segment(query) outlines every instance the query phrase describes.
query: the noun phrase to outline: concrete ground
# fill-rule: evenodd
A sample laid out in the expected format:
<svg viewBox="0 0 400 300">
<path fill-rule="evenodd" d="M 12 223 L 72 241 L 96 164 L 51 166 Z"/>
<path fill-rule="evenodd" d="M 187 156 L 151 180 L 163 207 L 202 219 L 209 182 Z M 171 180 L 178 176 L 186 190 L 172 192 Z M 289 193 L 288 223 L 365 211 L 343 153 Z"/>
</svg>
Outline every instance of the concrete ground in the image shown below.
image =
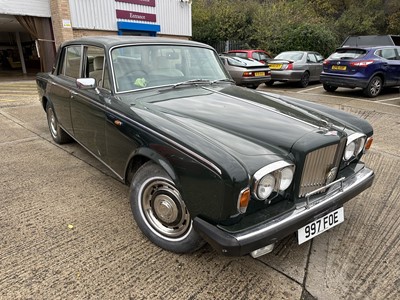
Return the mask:
<svg viewBox="0 0 400 300">
<path fill-rule="evenodd" d="M 218 255 L 208 245 L 191 255 L 178 255 L 164 251 L 150 243 L 139 231 L 132 218 L 128 201 L 128 188 L 114 178 L 111 173 L 76 143 L 60 146 L 53 143 L 48 132 L 45 114 L 39 104 L 34 80 L 0 82 L 0 229 L 0 299 L 235 299 L 400 299 L 400 127 L 400 95 L 398 90 L 392 90 L 373 100 L 364 98 L 358 91 L 339 90 L 333 94 L 326 93 L 319 84 L 303 89 L 278 84 L 267 88 L 261 85 L 258 90 L 278 93 L 322 103 L 347 111 L 366 119 L 374 126 L 375 140 L 372 148 L 363 160 L 376 171 L 376 179 L 373 186 L 344 206 L 345 222 L 299 247 L 294 236 L 281 241 L 272 253 L 256 259 L 249 256 L 234 258 Z"/>
</svg>

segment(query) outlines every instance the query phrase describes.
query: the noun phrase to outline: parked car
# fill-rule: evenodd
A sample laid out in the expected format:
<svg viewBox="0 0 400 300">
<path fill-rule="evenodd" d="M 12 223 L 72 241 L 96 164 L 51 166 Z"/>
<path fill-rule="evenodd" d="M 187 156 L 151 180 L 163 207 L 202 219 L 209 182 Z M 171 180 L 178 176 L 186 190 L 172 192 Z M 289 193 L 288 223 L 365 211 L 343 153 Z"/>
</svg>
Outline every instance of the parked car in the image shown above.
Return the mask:
<svg viewBox="0 0 400 300">
<path fill-rule="evenodd" d="M 219 56 L 224 66 L 228 71 L 231 76 L 238 86 L 239 85 L 244 86 L 256 89 L 260 84 L 268 82 L 271 78 L 271 73 L 269 67 L 264 64 L 257 61 L 245 58 L 224 56 Z"/>
<path fill-rule="evenodd" d="M 244 58 L 254 59 L 265 64 L 269 64 L 268 63 L 272 58 L 272 56 L 267 52 L 263 50 L 258 50 L 250 49 L 248 50 L 229 50 L 226 54 L 226 55 L 231 56 L 235 56 L 239 57 Z"/>
<path fill-rule="evenodd" d="M 381 92 L 383 87 L 400 86 L 400 46 L 376 46 L 374 47 L 347 47 L 339 48 L 324 61 L 323 68 L 320 79 L 323 84 L 324 89 L 329 92 L 334 92 L 338 87 L 355 88 L 362 88 L 365 95 L 372 98 L 378 96 Z"/>
<path fill-rule="evenodd" d="M 310 81 L 319 81 L 324 59 L 322 55 L 316 52 L 310 51 L 287 51 L 279 54 L 272 60 L 268 63 L 271 70 L 271 81 L 267 84 L 272 86 L 275 81 L 283 82 L 297 82 L 302 88 L 307 87 Z"/>
<path fill-rule="evenodd" d="M 234 84 L 214 49 L 207 45 L 191 41 L 146 37 L 117 36 L 112 37 L 87 37 L 63 43 L 59 48 L 55 68 L 52 73 L 39 73 L 36 78 L 41 104 L 46 112 L 50 134 L 55 143 L 62 144 L 74 139 L 104 164 L 122 181 L 130 185 L 129 199 L 135 221 L 145 236 L 161 248 L 179 253 L 190 252 L 200 248 L 206 240 L 220 253 L 227 255 L 242 255 L 250 253 L 254 258 L 272 250 L 274 243 L 297 231 L 299 244 L 307 241 L 344 221 L 343 204 L 369 187 L 374 179 L 374 172 L 365 166 L 361 159 L 372 142 L 373 130 L 367 121 L 344 112 L 303 100 L 249 90 Z"/>
</svg>

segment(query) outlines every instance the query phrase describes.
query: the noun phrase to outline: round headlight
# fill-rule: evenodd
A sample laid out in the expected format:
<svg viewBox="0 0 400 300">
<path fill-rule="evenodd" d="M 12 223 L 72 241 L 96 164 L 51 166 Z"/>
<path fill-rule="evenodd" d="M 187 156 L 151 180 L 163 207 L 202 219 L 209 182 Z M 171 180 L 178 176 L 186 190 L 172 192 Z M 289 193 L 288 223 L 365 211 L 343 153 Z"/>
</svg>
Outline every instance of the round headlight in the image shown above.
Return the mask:
<svg viewBox="0 0 400 300">
<path fill-rule="evenodd" d="M 257 189 L 257 194 L 258 198 L 262 200 L 266 199 L 270 196 L 274 189 L 275 183 L 275 178 L 273 175 L 269 174 L 268 174 L 265 176 L 259 181 Z"/>
<path fill-rule="evenodd" d="M 354 141 L 350 143 L 346 146 L 346 148 L 344 154 L 344 160 L 348 160 L 353 156 L 355 152 L 356 146 L 355 142 Z"/>
<path fill-rule="evenodd" d="M 283 191 L 289 187 L 293 179 L 293 168 L 289 167 L 286 167 L 280 171 L 281 177 L 280 176 L 280 181 L 279 190 Z"/>
<path fill-rule="evenodd" d="M 357 149 L 355 153 L 357 155 L 361 153 L 364 148 L 366 139 L 363 137 L 364 138 L 359 138 L 357 141 Z"/>
</svg>

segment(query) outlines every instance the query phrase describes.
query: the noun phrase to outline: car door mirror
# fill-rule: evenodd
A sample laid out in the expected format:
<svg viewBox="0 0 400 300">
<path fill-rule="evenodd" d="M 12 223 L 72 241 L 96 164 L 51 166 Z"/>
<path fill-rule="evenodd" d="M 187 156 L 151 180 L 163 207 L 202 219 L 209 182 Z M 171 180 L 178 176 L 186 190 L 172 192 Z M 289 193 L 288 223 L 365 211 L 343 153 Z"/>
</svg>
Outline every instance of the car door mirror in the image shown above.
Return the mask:
<svg viewBox="0 0 400 300">
<path fill-rule="evenodd" d="M 76 80 L 76 84 L 79 89 L 95 89 L 96 87 L 96 80 L 93 78 L 79 78 Z"/>
</svg>

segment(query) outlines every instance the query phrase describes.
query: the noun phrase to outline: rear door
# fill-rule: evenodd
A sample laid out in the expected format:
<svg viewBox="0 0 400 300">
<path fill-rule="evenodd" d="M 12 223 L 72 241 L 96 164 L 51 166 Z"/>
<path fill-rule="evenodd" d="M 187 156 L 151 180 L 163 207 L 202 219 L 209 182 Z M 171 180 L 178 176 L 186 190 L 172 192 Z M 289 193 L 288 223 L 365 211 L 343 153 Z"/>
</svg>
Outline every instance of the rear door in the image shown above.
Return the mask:
<svg viewBox="0 0 400 300">
<path fill-rule="evenodd" d="M 385 72 L 385 81 L 386 79 L 385 86 L 392 86 L 400 84 L 400 65 L 399 48 L 393 47 L 385 47 L 375 51 L 375 55 L 383 58 L 382 67 Z"/>
<path fill-rule="evenodd" d="M 50 99 L 54 107 L 54 110 L 59 123 L 65 131 L 74 137 L 74 132 L 72 124 L 70 109 L 71 109 L 71 90 L 75 88 L 76 84 L 76 80 L 80 75 L 82 49 L 81 45 L 71 45 L 63 48 L 61 52 L 59 62 L 57 67 L 55 73 L 51 75 L 52 79 L 50 90 Z"/>
<path fill-rule="evenodd" d="M 317 58 L 315 54 L 313 53 L 307 53 L 307 62 L 306 62 L 308 69 L 310 73 L 310 81 L 319 80 L 319 67 Z"/>
</svg>

